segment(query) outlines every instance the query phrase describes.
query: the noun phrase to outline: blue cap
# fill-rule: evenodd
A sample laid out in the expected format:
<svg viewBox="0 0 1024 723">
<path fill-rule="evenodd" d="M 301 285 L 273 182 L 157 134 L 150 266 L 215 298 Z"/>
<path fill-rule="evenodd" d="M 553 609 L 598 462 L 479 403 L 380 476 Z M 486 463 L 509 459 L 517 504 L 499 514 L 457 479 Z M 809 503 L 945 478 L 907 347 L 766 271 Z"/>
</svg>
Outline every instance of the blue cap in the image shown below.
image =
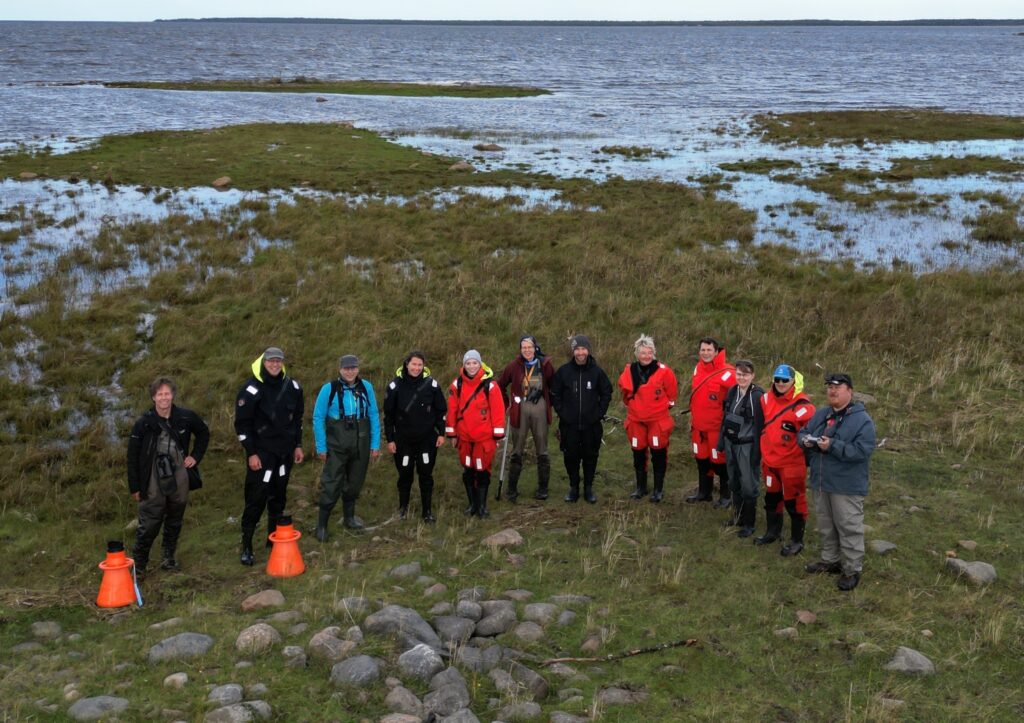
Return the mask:
<svg viewBox="0 0 1024 723">
<path fill-rule="evenodd" d="M 786 364 L 781 364 L 773 371 L 773 379 L 783 379 L 787 381 L 791 381 L 794 379 L 794 375 L 792 367 Z"/>
</svg>

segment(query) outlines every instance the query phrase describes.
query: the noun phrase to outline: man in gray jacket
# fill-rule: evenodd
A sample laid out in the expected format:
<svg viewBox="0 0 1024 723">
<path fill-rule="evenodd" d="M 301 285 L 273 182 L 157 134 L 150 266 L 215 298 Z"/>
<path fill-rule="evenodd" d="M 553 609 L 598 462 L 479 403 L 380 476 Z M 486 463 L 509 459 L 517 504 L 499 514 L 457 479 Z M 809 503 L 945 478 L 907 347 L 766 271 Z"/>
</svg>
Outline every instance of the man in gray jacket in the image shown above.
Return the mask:
<svg viewBox="0 0 1024 723">
<path fill-rule="evenodd" d="M 814 496 L 818 530 L 822 539 L 821 559 L 806 566 L 806 572 L 841 574 L 837 586 L 840 591 L 852 591 L 860 581 L 864 553 L 863 504 L 869 488 L 869 460 L 876 443 L 875 426 L 862 403 L 853 401 L 853 386 L 851 377 L 843 372 L 826 376 L 828 406 L 817 410 L 805 427 L 798 432 L 798 442 L 805 449 Z"/>
</svg>

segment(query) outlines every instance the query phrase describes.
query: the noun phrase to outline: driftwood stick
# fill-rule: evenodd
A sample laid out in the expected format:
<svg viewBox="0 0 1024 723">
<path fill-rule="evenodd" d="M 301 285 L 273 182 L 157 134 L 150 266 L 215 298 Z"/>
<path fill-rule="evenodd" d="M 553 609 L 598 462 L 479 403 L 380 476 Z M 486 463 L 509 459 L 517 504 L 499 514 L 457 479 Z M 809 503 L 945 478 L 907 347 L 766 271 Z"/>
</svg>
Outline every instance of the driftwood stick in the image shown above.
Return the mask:
<svg viewBox="0 0 1024 723">
<path fill-rule="evenodd" d="M 542 661 L 539 665 L 546 666 L 558 663 L 588 663 L 612 661 L 677 647 L 691 647 L 698 644 L 698 639 L 685 639 L 676 641 L 663 643 L 654 646 L 629 650 L 625 652 L 593 657 L 571 657 L 555 658 Z"/>
</svg>

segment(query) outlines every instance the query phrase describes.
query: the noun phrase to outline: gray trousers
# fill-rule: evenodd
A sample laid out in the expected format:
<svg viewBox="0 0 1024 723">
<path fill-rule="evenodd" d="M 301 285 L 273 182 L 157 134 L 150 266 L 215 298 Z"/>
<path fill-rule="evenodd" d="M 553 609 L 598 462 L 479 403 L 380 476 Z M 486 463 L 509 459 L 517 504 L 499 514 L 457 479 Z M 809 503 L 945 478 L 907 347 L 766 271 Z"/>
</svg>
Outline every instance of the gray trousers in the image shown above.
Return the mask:
<svg viewBox="0 0 1024 723">
<path fill-rule="evenodd" d="M 522 455 L 529 434 L 532 433 L 537 457 L 544 457 L 548 455 L 547 444 L 548 430 L 547 407 L 543 400 L 536 404 L 524 401 L 520 406 L 520 416 L 518 428 L 512 429 L 512 454 Z"/>
<path fill-rule="evenodd" d="M 734 444 L 726 438 L 725 443 L 726 466 L 731 494 L 737 499 L 742 499 L 748 501 L 756 501 L 759 495 L 760 487 L 759 470 L 755 468 L 752 462 L 753 446 L 756 442 L 745 444 Z"/>
<path fill-rule="evenodd" d="M 821 536 L 821 560 L 828 563 L 841 562 L 844 575 L 849 575 L 861 571 L 865 552 L 864 533 L 864 496 L 839 494 L 813 490 L 818 530 Z"/>
</svg>

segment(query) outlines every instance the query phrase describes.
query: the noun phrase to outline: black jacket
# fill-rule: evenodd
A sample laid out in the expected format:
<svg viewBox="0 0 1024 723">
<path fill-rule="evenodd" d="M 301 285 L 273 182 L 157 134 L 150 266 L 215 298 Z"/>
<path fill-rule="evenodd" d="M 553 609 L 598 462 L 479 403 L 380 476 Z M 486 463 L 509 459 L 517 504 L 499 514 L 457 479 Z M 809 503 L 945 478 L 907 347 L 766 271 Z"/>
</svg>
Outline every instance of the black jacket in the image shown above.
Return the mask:
<svg viewBox="0 0 1024 723">
<path fill-rule="evenodd" d="M 612 395 L 612 385 L 607 375 L 596 362 L 592 356 L 588 356 L 586 365 L 580 366 L 573 360 L 561 366 L 554 375 L 551 386 L 551 400 L 561 424 L 573 426 L 577 429 L 584 429 L 600 422 L 606 414 Z"/>
<path fill-rule="evenodd" d="M 248 457 L 264 450 L 279 455 L 286 455 L 302 445 L 302 430 L 304 410 L 303 394 L 298 382 L 282 372 L 278 378 L 262 380 L 254 376 L 239 391 L 236 401 L 234 426 L 239 439 Z"/>
<path fill-rule="evenodd" d="M 388 442 L 421 439 L 429 435 L 444 436 L 447 405 L 444 394 L 436 380 L 425 369 L 419 377 L 407 377 L 403 368 L 396 377 L 388 384 L 383 405 L 385 435 Z"/>
<path fill-rule="evenodd" d="M 158 440 L 161 432 L 161 419 L 153 407 L 138 418 L 133 426 L 128 444 L 127 455 L 127 475 L 130 493 L 140 493 L 141 499 L 146 499 Z M 202 459 L 208 446 L 210 434 L 206 423 L 193 411 L 172 405 L 169 423 L 184 456 L 192 456 L 198 464 Z M 201 481 L 198 476 L 190 476 L 190 489 L 201 488 Z M 192 444 L 192 435 L 196 436 L 194 446 Z"/>
<path fill-rule="evenodd" d="M 758 464 L 760 457 L 760 438 L 764 425 L 763 406 L 761 402 L 764 390 L 756 384 L 751 384 L 745 397 L 739 407 L 735 408 L 739 399 L 740 391 L 739 386 L 735 385 L 730 388 L 723 402 L 723 419 L 720 426 L 717 447 L 718 451 L 725 451 L 725 440 L 727 439 L 734 444 L 754 444 L 753 458 Z M 740 430 L 735 434 L 728 434 L 726 417 L 731 414 L 735 414 L 742 418 Z"/>
</svg>

